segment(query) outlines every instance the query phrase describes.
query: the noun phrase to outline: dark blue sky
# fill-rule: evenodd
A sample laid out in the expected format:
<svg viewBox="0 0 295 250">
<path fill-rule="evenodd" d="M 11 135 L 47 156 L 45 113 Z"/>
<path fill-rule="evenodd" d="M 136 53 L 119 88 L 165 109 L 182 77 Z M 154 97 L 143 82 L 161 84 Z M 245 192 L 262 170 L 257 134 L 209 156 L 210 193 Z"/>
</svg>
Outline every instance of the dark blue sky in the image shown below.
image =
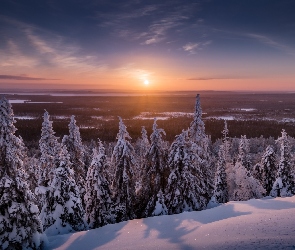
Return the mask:
<svg viewBox="0 0 295 250">
<path fill-rule="evenodd" d="M 80 88 L 140 89 L 145 80 L 149 81 L 149 88 L 154 89 L 186 90 L 191 89 L 290 90 L 295 90 L 295 0 L 247 0 L 151 1 L 132 0 L 128 1 L 63 1 L 1 0 L 0 16 L 0 86 L 5 87 L 8 83 L 12 86 L 25 88 L 37 86 L 47 88 L 65 87 Z"/>
</svg>

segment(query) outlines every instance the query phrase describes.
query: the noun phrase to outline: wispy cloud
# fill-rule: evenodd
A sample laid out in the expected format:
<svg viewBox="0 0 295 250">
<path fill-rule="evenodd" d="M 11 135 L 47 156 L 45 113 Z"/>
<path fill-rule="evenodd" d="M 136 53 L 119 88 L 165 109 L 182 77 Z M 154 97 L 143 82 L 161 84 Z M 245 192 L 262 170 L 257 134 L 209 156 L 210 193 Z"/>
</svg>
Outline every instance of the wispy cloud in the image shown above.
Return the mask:
<svg viewBox="0 0 295 250">
<path fill-rule="evenodd" d="M 294 56 L 295 54 L 295 47 L 290 46 L 278 41 L 275 39 L 269 36 L 262 34 L 251 33 L 243 32 L 238 32 L 224 29 L 220 29 L 210 28 L 212 31 L 226 34 L 227 38 L 232 35 L 232 38 L 239 38 L 239 39 L 243 38 L 253 39 L 258 42 L 267 46 L 275 49 L 287 54 Z"/>
<path fill-rule="evenodd" d="M 259 41 L 259 42 L 276 49 L 284 52 L 287 54 L 294 56 L 295 54 L 295 48 L 288 46 L 282 43 L 276 41 L 269 37 L 263 35 L 255 34 L 244 34 L 247 36 L 251 38 L 253 38 Z"/>
<path fill-rule="evenodd" d="M 34 80 L 32 81 L 39 80 L 59 80 L 61 79 L 56 79 L 44 78 L 32 77 L 20 75 L 21 76 L 15 75 L 0 75 L 0 79 L 11 80 Z"/>
<path fill-rule="evenodd" d="M 187 80 L 197 81 L 201 81 L 216 80 L 224 80 L 228 79 L 226 80 L 242 79 L 249 79 L 252 77 L 238 76 L 218 76 L 214 77 L 215 76 L 211 77 L 198 77 L 188 78 Z"/>
<path fill-rule="evenodd" d="M 197 52 L 197 50 L 201 50 L 205 47 L 211 44 L 213 42 L 211 41 L 205 41 L 207 42 L 191 43 L 193 42 L 188 43 L 181 48 L 185 51 L 190 53 L 188 54 L 196 54 Z"/>
<path fill-rule="evenodd" d="M 7 41 L 6 45 L 7 45 L 5 49 L 0 49 L 0 66 L 3 67 L 26 67 L 24 68 L 36 67 L 38 64 L 38 59 L 37 59 L 30 55 L 25 55 L 27 54 L 23 53 L 18 44 L 10 39 L 10 40 Z"/>
<path fill-rule="evenodd" d="M 123 38 L 127 40 L 131 40 L 133 41 L 138 40 L 140 45 L 150 45 L 162 42 L 162 41 L 166 40 L 170 32 L 179 32 L 180 27 L 183 26 L 190 17 L 195 9 L 195 4 L 189 4 L 172 1 L 170 2 L 149 5 L 129 8 L 129 4 L 123 4 L 111 13 L 98 13 L 97 18 L 99 21 L 99 26 L 107 28 L 111 31 L 112 34 Z"/>
<path fill-rule="evenodd" d="M 148 45 L 151 44 L 160 42 L 166 39 L 166 36 L 169 30 L 170 30 L 181 25 L 182 24 L 182 20 L 185 20 L 189 18 L 180 14 L 172 14 L 172 15 L 165 18 L 159 20 L 150 25 L 146 36 L 147 38 L 142 44 Z"/>
<path fill-rule="evenodd" d="M 93 70 L 97 71 L 105 69 L 106 65 L 101 62 L 99 62 L 95 56 L 87 55 L 82 55 L 79 48 L 67 43 L 59 36 L 55 38 L 55 41 L 42 39 L 43 38 L 33 32 L 35 31 L 31 29 L 25 29 L 25 33 L 32 46 L 36 49 L 43 58 L 45 60 L 52 65 L 61 68 L 75 68 L 80 70 L 78 71 L 91 71 Z"/>
<path fill-rule="evenodd" d="M 197 43 L 189 43 L 183 46 L 184 51 L 187 51 L 192 54 L 195 54 L 197 47 L 198 49 L 199 44 Z"/>
<path fill-rule="evenodd" d="M 10 24 L 14 29 L 14 33 L 6 41 L 6 46 L 0 48 L 0 66 L 5 67 L 8 74 L 8 68 L 26 68 L 37 69 L 37 68 L 50 66 L 52 68 L 74 70 L 75 74 L 90 72 L 97 72 L 105 70 L 107 68 L 107 64 L 94 55 L 86 55 L 79 46 L 74 45 L 67 40 L 66 38 L 35 26 L 1 16 L 1 20 Z"/>
</svg>

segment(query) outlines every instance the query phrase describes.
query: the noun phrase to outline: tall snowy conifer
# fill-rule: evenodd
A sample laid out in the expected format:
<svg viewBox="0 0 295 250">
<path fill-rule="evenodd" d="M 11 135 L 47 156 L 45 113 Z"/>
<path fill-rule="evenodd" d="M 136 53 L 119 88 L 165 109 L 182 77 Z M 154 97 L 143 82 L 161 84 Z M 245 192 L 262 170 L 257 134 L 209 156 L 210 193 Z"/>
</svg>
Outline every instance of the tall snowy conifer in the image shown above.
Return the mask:
<svg viewBox="0 0 295 250">
<path fill-rule="evenodd" d="M 251 163 L 249 159 L 249 150 L 250 152 L 249 143 L 249 139 L 246 138 L 246 135 L 242 136 L 241 137 L 239 145 L 239 152 L 237 161 L 240 162 L 249 172 L 251 169 Z"/>
<path fill-rule="evenodd" d="M 200 210 L 206 207 L 207 202 L 207 198 L 205 198 L 205 192 L 206 188 L 203 179 L 202 172 L 195 168 L 194 163 L 194 159 L 195 155 L 192 149 L 191 142 L 188 137 L 188 131 L 183 131 L 180 135 L 176 136 L 175 140 L 172 144 L 169 151 L 169 155 L 168 162 L 171 172 L 168 179 L 168 182 L 165 193 L 166 200 L 166 204 L 169 214 L 173 214 L 180 213 L 184 211 L 189 211 Z"/>
<path fill-rule="evenodd" d="M 24 179 L 23 166 L 23 159 L 24 157 L 22 153 L 23 143 L 21 139 L 14 135 L 16 129 L 14 125 L 14 115 L 10 104 L 7 99 L 1 97 L 0 102 L 0 249 L 41 249 L 45 239 L 41 222 L 38 216 L 39 212 L 37 206 L 33 203 L 34 197 Z"/>
<path fill-rule="evenodd" d="M 281 154 L 279 163 L 278 167 L 278 171 L 276 175 L 276 179 L 273 185 L 272 191 L 271 192 L 271 196 L 275 196 L 273 197 L 279 196 L 284 197 L 291 196 L 295 194 L 295 185 L 294 174 L 292 170 L 291 160 L 290 143 L 286 133 L 284 129 L 282 131 L 282 135 L 276 142 L 281 145 L 280 146 L 280 150 Z"/>
<path fill-rule="evenodd" d="M 71 168 L 71 165 L 68 153 L 65 146 L 58 142 L 52 127 L 52 123 L 49 119 L 49 115 L 47 110 L 44 115 L 44 121 L 42 124 L 42 131 L 41 138 L 39 142 L 41 153 L 41 161 L 44 172 L 40 182 L 40 186 L 36 189 L 36 193 L 42 195 L 42 208 L 40 216 L 45 230 L 48 235 L 62 234 L 85 229 L 84 212 L 79 190 L 74 179 L 74 172 Z"/>
<path fill-rule="evenodd" d="M 274 183 L 276 179 L 277 167 L 277 162 L 276 155 L 272 146 L 268 146 L 265 151 L 262 157 L 260 165 L 262 168 L 262 183 L 266 191 L 266 195 L 269 195 L 272 189 Z"/>
<path fill-rule="evenodd" d="M 52 180 L 48 186 L 49 187 L 40 187 L 43 192 L 44 197 L 42 210 L 40 215 L 46 234 L 51 235 L 64 234 L 75 231 L 80 231 L 85 229 L 84 212 L 79 190 L 74 179 L 74 173 L 70 166 L 71 164 L 65 146 L 60 145 L 57 149 L 54 165 L 52 172 Z"/>
<path fill-rule="evenodd" d="M 239 152 L 238 159 L 233 169 L 233 173 L 230 178 L 233 183 L 234 181 L 234 187 L 230 196 L 230 200 L 240 201 L 247 200 L 254 198 L 262 198 L 266 191 L 258 180 L 253 177 L 250 171 L 250 163 L 248 159 L 249 146 L 248 141 L 245 136 L 241 136 L 239 147 Z"/>
<path fill-rule="evenodd" d="M 221 145 L 219 150 L 218 155 L 217 169 L 215 175 L 214 187 L 213 196 L 214 201 L 218 203 L 225 203 L 229 201 L 228 189 L 227 182 L 226 167 L 226 162 L 225 158 L 226 156 L 224 144 L 222 145 Z"/>
<path fill-rule="evenodd" d="M 204 123 L 202 119 L 202 111 L 199 93 L 196 97 L 195 111 L 193 120 L 190 125 L 189 130 L 189 135 L 192 142 L 192 147 L 194 151 L 195 155 L 195 168 L 202 171 L 205 184 L 206 188 L 206 195 L 208 202 L 212 195 L 213 187 L 214 172 L 212 167 L 213 163 L 210 156 L 209 143 L 209 139 L 205 132 L 205 127 Z"/>
<path fill-rule="evenodd" d="M 109 216 L 109 212 L 111 208 L 111 196 L 108 182 L 105 176 L 104 167 L 105 169 L 106 161 L 105 149 L 101 141 L 99 139 L 98 146 L 98 150 L 93 148 L 93 159 L 91 165 L 88 169 L 86 181 L 86 193 L 84 197 L 85 203 L 85 217 L 88 224 L 89 228 L 93 229 L 107 224 L 111 222 Z"/>
<path fill-rule="evenodd" d="M 227 127 L 227 122 L 228 121 L 224 120 L 224 128 L 222 132 L 223 138 L 222 137 L 223 146 L 224 158 L 226 162 L 229 162 L 230 161 L 230 157 L 229 153 L 230 147 L 229 134 L 228 125 Z"/>
<path fill-rule="evenodd" d="M 142 183 L 146 177 L 145 174 L 146 174 L 145 169 L 146 164 L 147 160 L 147 154 L 150 147 L 150 143 L 148 137 L 147 132 L 144 126 L 143 125 L 141 133 L 141 137 L 137 140 L 136 147 L 137 160 L 138 164 L 137 167 L 138 167 L 135 173 L 136 182 L 135 190 L 136 194 L 135 205 L 135 212 L 138 217 L 141 217 L 142 212 L 144 205 L 143 207 L 143 202 L 146 198 L 144 193 L 145 189 L 146 188 L 142 186 Z"/>
<path fill-rule="evenodd" d="M 134 208 L 135 188 L 134 174 L 133 170 L 135 167 L 136 161 L 135 163 L 134 149 L 129 141 L 131 138 L 128 133 L 126 127 L 123 122 L 121 117 L 119 117 L 119 131 L 117 135 L 117 143 L 114 148 L 112 156 L 112 162 L 115 168 L 115 174 L 114 179 L 112 185 L 113 190 L 114 206 L 113 211 L 115 214 L 116 222 L 124 221 L 135 218 Z"/>
<path fill-rule="evenodd" d="M 49 113 L 45 110 L 45 112 L 43 116 L 44 119 L 42 124 L 41 133 L 41 137 L 39 141 L 39 147 L 41 154 L 40 163 L 41 163 L 40 167 L 42 175 L 41 173 L 40 177 L 39 184 L 41 186 L 47 187 L 50 183 L 52 179 L 52 171 L 54 167 L 54 162 L 56 155 L 56 150 L 59 145 L 58 141 L 52 126 L 53 121 L 50 121 L 50 117 Z"/>
<path fill-rule="evenodd" d="M 143 170 L 146 158 L 146 156 L 150 147 L 150 143 L 148 137 L 147 132 L 144 126 L 142 128 L 141 134 L 141 138 L 139 139 L 138 146 L 138 154 L 139 162 L 138 160 L 139 166 L 139 173 L 137 177 L 139 177 L 140 179 Z"/>
<path fill-rule="evenodd" d="M 68 126 L 69 128 L 69 135 L 65 135 L 63 138 L 62 142 L 66 147 L 69 154 L 70 160 L 72 164 L 72 168 L 74 171 L 74 178 L 79 189 L 81 194 L 81 197 L 83 197 L 85 193 L 85 183 L 86 173 L 84 161 L 85 150 L 84 149 L 81 138 L 79 128 L 76 124 L 75 116 L 71 116 L 71 120 Z"/>
<path fill-rule="evenodd" d="M 166 135 L 164 129 L 159 129 L 155 117 L 153 127 L 153 131 L 150 137 L 151 144 L 148 152 L 146 156 L 146 162 L 144 168 L 144 172 L 142 180 L 142 195 L 144 198 L 142 202 L 142 216 L 146 217 L 151 216 L 156 206 L 156 202 L 160 196 L 159 191 L 165 189 L 166 183 L 166 178 L 168 177 L 169 173 L 167 166 L 167 154 L 162 137 L 162 134 Z"/>
</svg>

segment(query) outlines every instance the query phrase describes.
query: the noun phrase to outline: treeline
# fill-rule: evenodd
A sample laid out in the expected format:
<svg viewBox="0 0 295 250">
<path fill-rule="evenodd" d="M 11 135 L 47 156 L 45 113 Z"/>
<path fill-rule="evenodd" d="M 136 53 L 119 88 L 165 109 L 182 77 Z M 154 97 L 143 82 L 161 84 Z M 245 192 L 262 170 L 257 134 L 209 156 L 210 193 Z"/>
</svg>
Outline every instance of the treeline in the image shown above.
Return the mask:
<svg viewBox="0 0 295 250">
<path fill-rule="evenodd" d="M 158 127 L 157 120 L 154 120 L 150 137 L 144 126 L 141 131 L 141 135 L 133 144 L 123 120 L 119 117 L 119 129 L 115 142 L 104 144 L 100 139 L 94 140 L 89 145 L 84 145 L 74 115 L 68 125 L 69 133 L 60 140 L 55 135 L 49 113 L 44 113 L 38 149 L 35 154 L 25 146 L 21 137 L 15 135 L 14 116 L 10 103 L 3 97 L 0 101 L 0 231 L 0 243 L 3 249 L 19 249 L 23 248 L 40 249 L 44 247 L 46 235 L 54 235 L 95 228 L 131 219 L 201 210 L 207 207 L 233 200 L 246 200 L 270 195 L 274 197 L 294 195 L 295 191 L 293 147 L 295 140 L 284 131 L 278 139 L 261 137 L 248 139 L 244 135 L 239 138 L 230 138 L 227 124 L 225 121 L 222 132 L 222 137 L 213 144 L 210 137 L 206 135 L 199 95 L 197 95 L 194 116 L 188 128 L 177 135 L 171 144 L 163 139 L 166 131 Z"/>
</svg>

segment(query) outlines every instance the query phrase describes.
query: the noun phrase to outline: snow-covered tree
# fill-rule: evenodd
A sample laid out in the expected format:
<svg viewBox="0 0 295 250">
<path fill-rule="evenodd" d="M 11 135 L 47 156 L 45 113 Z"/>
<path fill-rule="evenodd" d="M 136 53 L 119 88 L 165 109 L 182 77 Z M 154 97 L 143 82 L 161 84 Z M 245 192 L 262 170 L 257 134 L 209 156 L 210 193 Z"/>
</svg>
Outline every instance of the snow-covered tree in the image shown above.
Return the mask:
<svg viewBox="0 0 295 250">
<path fill-rule="evenodd" d="M 52 179 L 47 187 L 41 186 L 37 189 L 37 192 L 42 193 L 44 198 L 41 213 L 40 215 L 46 234 L 50 235 L 63 234 L 75 231 L 80 231 L 86 229 L 84 218 L 84 210 L 83 208 L 79 190 L 74 179 L 74 173 L 70 166 L 71 166 L 66 148 L 59 144 L 56 150 L 56 155 L 54 159 L 54 167 L 51 172 L 52 174 Z"/>
<path fill-rule="evenodd" d="M 131 138 L 120 116 L 119 119 L 119 131 L 117 135 L 117 143 L 114 149 L 112 156 L 112 163 L 115 168 L 115 175 L 112 183 L 113 195 L 114 206 L 113 211 L 115 213 L 116 221 L 117 222 L 123 221 L 135 218 L 134 208 L 135 188 L 135 184 L 133 170 L 135 167 L 136 161 L 135 163 L 134 149 L 129 141 Z"/>
<path fill-rule="evenodd" d="M 295 194 L 295 183 L 293 170 L 292 168 L 290 146 L 289 140 L 285 131 L 286 130 L 282 130 L 282 135 L 279 139 L 278 137 L 277 143 L 280 144 L 280 150 L 281 154 L 279 163 L 278 167 L 278 171 L 276 175 L 276 179 L 273 185 L 272 192 L 271 190 L 271 195 L 275 197 L 278 196 L 284 197 L 289 196 L 291 196 Z"/>
<path fill-rule="evenodd" d="M 217 203 L 225 203 L 229 201 L 228 188 L 227 182 L 226 167 L 226 162 L 225 158 L 226 154 L 224 153 L 225 149 L 224 145 L 221 145 L 219 151 L 218 155 L 217 170 L 215 174 L 215 178 L 213 196 L 213 200 Z"/>
<path fill-rule="evenodd" d="M 153 213 L 152 211 L 152 216 L 168 215 L 166 214 L 168 214 L 168 210 L 165 204 L 165 200 L 164 195 L 162 191 L 163 190 L 160 190 L 157 195 L 157 198 L 155 207 Z"/>
<path fill-rule="evenodd" d="M 141 175 L 143 170 L 146 158 L 146 156 L 150 147 L 150 143 L 148 137 L 147 132 L 144 126 L 143 125 L 141 132 L 141 138 L 138 139 L 137 144 L 137 150 L 138 160 L 138 168 L 139 166 L 137 178 L 140 178 Z"/>
<path fill-rule="evenodd" d="M 168 163 L 170 168 L 171 172 L 168 179 L 168 183 L 165 191 L 166 205 L 168 209 L 168 214 L 173 214 L 180 213 L 184 211 L 191 211 L 204 209 L 206 205 L 208 200 L 207 200 L 205 192 L 206 189 L 203 176 L 201 170 L 195 168 L 194 161 L 195 155 L 192 149 L 191 142 L 188 137 L 188 131 L 183 131 L 180 135 L 176 136 L 175 140 L 172 144 L 169 151 Z"/>
<path fill-rule="evenodd" d="M 167 167 L 167 154 L 165 148 L 165 144 L 162 138 L 162 134 L 166 135 L 165 134 L 165 130 L 157 128 L 156 118 L 155 117 L 153 127 L 153 131 L 150 137 L 151 144 L 148 152 L 146 156 L 146 162 L 144 168 L 144 173 L 142 181 L 142 197 L 144 198 L 142 202 L 143 208 L 143 217 L 151 216 L 155 208 L 157 199 L 158 199 L 157 195 L 161 189 L 164 190 L 166 185 L 166 179 L 169 174 Z"/>
<path fill-rule="evenodd" d="M 262 164 L 259 162 L 257 163 L 253 166 L 253 167 L 252 171 L 251 171 L 254 178 L 260 181 L 261 184 L 263 185 L 264 176 L 263 175 L 264 173 Z"/>
<path fill-rule="evenodd" d="M 241 136 L 239 147 L 239 153 L 237 161 L 234 166 L 232 176 L 231 174 L 230 182 L 233 182 L 234 184 L 230 194 L 230 200 L 248 200 L 252 198 L 261 198 L 265 194 L 265 190 L 261 184 L 258 180 L 254 178 L 250 171 L 250 163 L 248 159 L 249 145 L 248 140 L 245 136 Z"/>
<path fill-rule="evenodd" d="M 242 135 L 239 144 L 239 152 L 237 161 L 240 162 L 249 172 L 251 169 L 251 163 L 249 157 L 249 150 L 250 152 L 249 145 L 249 141 L 246 137 L 246 135 L 243 136 Z"/>
<path fill-rule="evenodd" d="M 86 192 L 84 197 L 85 203 L 85 217 L 88 224 L 89 228 L 96 228 L 107 224 L 111 222 L 109 214 L 111 207 L 111 195 L 110 191 L 109 184 L 105 176 L 104 169 L 106 165 L 106 160 L 105 149 L 101 141 L 99 139 L 98 150 L 93 148 L 93 159 L 91 165 L 88 169 L 86 181 Z"/>
<path fill-rule="evenodd" d="M 23 142 L 19 137 L 15 136 L 14 115 L 10 104 L 6 98 L 1 98 L 0 101 L 0 249 L 41 249 L 45 239 L 41 222 L 38 216 L 39 212 L 38 208 L 34 203 L 34 197 L 24 179 L 25 174 L 23 171 L 23 161 L 24 157 L 22 153 L 23 149 Z"/>
<path fill-rule="evenodd" d="M 72 168 L 74 171 L 74 177 L 76 184 L 77 184 L 81 194 L 81 197 L 83 197 L 85 193 L 85 185 L 86 171 L 84 162 L 85 152 L 84 146 L 83 146 L 80 134 L 79 128 L 76 124 L 75 116 L 71 116 L 71 120 L 68 126 L 69 130 L 69 135 L 64 136 L 62 141 L 63 143 L 66 147 L 70 157 L 70 160 L 72 164 Z"/>
<path fill-rule="evenodd" d="M 53 121 L 50 121 L 50 117 L 49 113 L 45 110 L 45 112 L 43 116 L 44 120 L 42 124 L 41 133 L 41 137 L 39 141 L 39 148 L 41 153 L 40 162 L 41 176 L 40 174 L 39 185 L 42 186 L 47 187 L 50 183 L 52 180 L 52 171 L 54 168 L 54 163 L 56 155 L 56 151 L 59 146 L 60 148 L 60 146 L 57 140 L 58 139 L 55 135 L 55 133 L 52 126 Z"/>
<path fill-rule="evenodd" d="M 203 175 L 203 180 L 205 184 L 206 194 L 208 201 L 212 195 L 213 187 L 214 172 L 213 167 L 214 164 L 213 157 L 210 157 L 210 153 L 209 146 L 210 142 L 209 138 L 205 133 L 205 127 L 204 123 L 202 119 L 202 111 L 199 93 L 196 97 L 196 102 L 194 116 L 193 120 L 190 125 L 189 130 L 189 136 L 192 143 L 192 149 L 194 150 L 195 158 L 195 168 L 200 169 Z"/>
<path fill-rule="evenodd" d="M 269 195 L 272 189 L 274 183 L 276 179 L 277 167 L 277 161 L 275 152 L 272 146 L 268 146 L 265 151 L 263 155 L 261 160 L 260 165 L 262 169 L 262 184 L 266 191 L 266 195 Z"/>
<path fill-rule="evenodd" d="M 222 132 L 223 138 L 222 137 L 223 147 L 224 149 L 223 150 L 225 155 L 224 158 L 226 162 L 229 162 L 230 161 L 230 157 L 229 153 L 230 147 L 229 134 L 228 125 L 227 127 L 227 122 L 228 121 L 224 120 L 224 128 Z"/>
<path fill-rule="evenodd" d="M 40 168 L 40 164 L 39 159 L 34 156 L 32 157 L 26 157 L 28 156 L 24 157 L 24 168 L 26 175 L 26 181 L 29 186 L 30 189 L 34 194 L 36 187 L 38 187 L 38 182 L 42 173 L 41 174 Z M 39 203 L 38 204 L 39 206 Z"/>
</svg>

